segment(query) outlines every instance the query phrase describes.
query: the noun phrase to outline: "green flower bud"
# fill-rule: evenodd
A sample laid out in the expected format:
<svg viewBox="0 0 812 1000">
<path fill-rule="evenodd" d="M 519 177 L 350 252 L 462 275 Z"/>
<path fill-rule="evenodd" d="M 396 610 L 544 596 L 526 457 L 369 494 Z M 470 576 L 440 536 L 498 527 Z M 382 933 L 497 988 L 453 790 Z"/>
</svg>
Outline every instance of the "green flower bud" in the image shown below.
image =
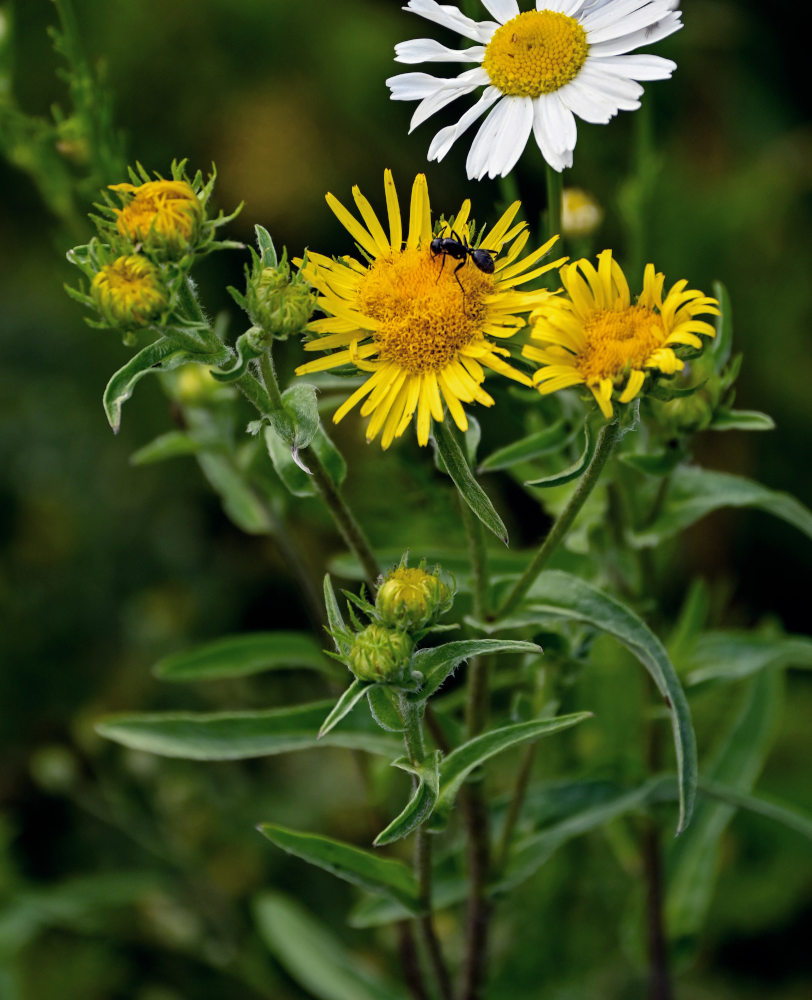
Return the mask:
<svg viewBox="0 0 812 1000">
<path fill-rule="evenodd" d="M 145 326 L 158 317 L 168 304 L 168 295 L 159 269 L 143 256 L 134 254 L 119 257 L 112 263 L 105 266 L 96 274 L 91 283 L 91 295 L 101 315 L 110 326 L 128 329 Z"/>
<path fill-rule="evenodd" d="M 413 630 L 423 629 L 435 622 L 439 616 L 450 608 L 453 600 L 452 590 L 440 577 L 437 571 L 429 573 L 422 568 L 409 568 L 402 566 L 389 573 L 379 588 L 376 599 L 376 609 L 382 622 L 388 625 Z"/>
<path fill-rule="evenodd" d="M 359 680 L 395 683 L 405 680 L 409 675 L 409 668 L 414 647 L 414 643 L 407 633 L 389 628 L 377 623 L 372 623 L 354 636 L 349 653 L 349 668 Z"/>
<path fill-rule="evenodd" d="M 299 271 L 292 277 L 285 250 L 276 266 L 263 266 L 257 259 L 252 273 L 248 277 L 245 300 L 247 310 L 253 323 L 260 328 L 267 339 L 283 340 L 301 334 L 313 313 L 316 298 L 315 293 Z"/>
</svg>

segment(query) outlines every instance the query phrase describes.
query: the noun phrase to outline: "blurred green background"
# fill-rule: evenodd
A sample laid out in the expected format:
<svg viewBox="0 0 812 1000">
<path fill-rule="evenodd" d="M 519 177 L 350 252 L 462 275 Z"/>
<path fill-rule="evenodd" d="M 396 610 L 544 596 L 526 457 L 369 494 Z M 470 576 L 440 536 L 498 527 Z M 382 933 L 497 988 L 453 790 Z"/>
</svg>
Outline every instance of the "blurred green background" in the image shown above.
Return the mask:
<svg viewBox="0 0 812 1000">
<path fill-rule="evenodd" d="M 74 279 L 64 251 L 87 238 L 92 195 L 82 191 L 74 215 L 47 210 L 21 145 L 4 136 L 8 160 L 0 160 L 0 714 L 0 998 L 169 1000 L 238 996 L 297 1000 L 305 996 L 268 954 L 252 927 L 249 903 L 256 891 L 272 884 L 297 894 L 374 963 L 380 936 L 339 930 L 352 894 L 276 854 L 253 830 L 261 819 L 364 838 L 362 786 L 351 762 L 337 752 L 207 766 L 152 758 L 106 744 L 92 731 L 98 715 L 124 709 L 257 707 L 319 695 L 297 677 L 276 676 L 182 690 L 156 681 L 149 670 L 157 658 L 196 642 L 243 629 L 308 626 L 284 560 L 272 540 L 244 535 L 228 521 L 192 459 L 133 468 L 129 454 L 173 424 L 170 407 L 159 386 L 146 380 L 126 408 L 119 437 L 109 432 L 100 403 L 104 383 L 129 355 L 114 335 L 89 328 L 61 285 Z M 477 219 L 490 217 L 502 194 L 497 183 L 465 180 L 466 139 L 440 165 L 424 161 L 430 138 L 451 116 L 406 135 L 412 105 L 390 103 L 384 80 L 395 71 L 393 43 L 433 32 L 391 0 L 119 0 L 75 0 L 82 45 L 91 63 L 103 67 L 128 159 L 167 174 L 172 157 L 188 157 L 191 170 L 218 165 L 217 205 L 246 204 L 226 236 L 250 242 L 258 222 L 295 255 L 308 245 L 323 252 L 348 252 L 348 239 L 322 200 L 328 189 L 344 200 L 356 182 L 375 205 L 382 204 L 382 170 L 391 165 L 403 195 L 417 171 L 427 170 L 433 205 L 450 212 L 470 194 Z M 743 474 L 811 501 L 809 320 L 811 133 L 801 100 L 803 60 L 794 4 L 685 0 L 684 30 L 655 49 L 679 63 L 674 79 L 647 86 L 658 166 L 647 218 L 646 254 L 667 276 L 706 290 L 719 277 L 733 296 L 736 348 L 745 354 L 736 405 L 770 412 L 778 428 L 769 434 L 707 433 L 696 441 L 695 456 L 709 467 Z M 812 867 L 806 842 L 764 820 L 737 816 L 725 838 L 720 878 L 704 948 L 681 980 L 680 998 L 803 998 L 811 991 Z M 613 861 L 599 839 L 576 842 L 521 895 L 522 918 L 513 929 L 529 957 L 514 968 L 516 998 L 641 997 L 616 927 L 629 902 L 623 872 L 602 876 L 600 894 L 570 896 L 568 871 L 612 870 Z M 726 624 L 745 627 L 775 616 L 791 631 L 806 632 L 809 618 L 808 546 L 789 526 L 754 511 L 723 511 L 689 531 L 673 586 L 677 595 L 691 572 L 702 573 L 727 600 Z M 404 547 L 455 529 L 453 514 L 419 505 L 427 456 L 405 443 L 351 476 L 346 487 L 374 541 Z M 67 98 L 46 30 L 57 18 L 49 0 L 1 2 L 0 97 L 39 117 Z M 629 252 L 621 191 L 633 164 L 634 116 L 622 114 L 607 127 L 580 125 L 574 167 L 564 182 L 593 190 L 607 211 L 595 248 Z M 812 700 L 809 676 L 796 673 L 760 789 L 811 809 L 808 723 Z M 223 288 L 240 283 L 245 256 L 234 251 L 206 262 L 199 274 L 209 311 L 235 310 Z M 544 205 L 536 148 L 524 155 L 516 175 L 531 223 Z M 320 514 L 307 542 L 315 566 L 339 546 Z M 546 894 L 566 908 L 567 920 L 541 927 L 536 897 Z M 395 486 L 410 511 L 409 529 L 393 529 L 386 500 Z M 351 418 L 337 435 L 345 452 L 362 453 L 360 422 Z M 535 527 L 517 524 L 515 537 L 533 540 Z M 296 364 L 295 345 L 288 345 L 282 369 Z"/>
</svg>

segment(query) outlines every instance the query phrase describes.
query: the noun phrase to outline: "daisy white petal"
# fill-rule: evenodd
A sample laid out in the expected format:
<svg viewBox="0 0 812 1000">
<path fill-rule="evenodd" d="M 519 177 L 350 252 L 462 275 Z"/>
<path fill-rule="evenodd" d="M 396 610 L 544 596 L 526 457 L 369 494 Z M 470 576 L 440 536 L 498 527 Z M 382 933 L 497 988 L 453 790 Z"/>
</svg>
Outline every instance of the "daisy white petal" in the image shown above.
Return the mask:
<svg viewBox="0 0 812 1000">
<path fill-rule="evenodd" d="M 481 42 L 486 41 L 497 26 L 494 22 L 476 22 L 462 13 L 458 8 L 451 5 L 442 5 L 432 0 L 409 0 L 404 9 L 457 32 L 464 37 Z"/>
<path fill-rule="evenodd" d="M 432 39 L 416 39 L 400 43 L 395 46 L 396 61 L 409 64 L 424 62 L 481 62 L 486 48 L 480 45 L 472 46 L 466 49 L 460 50 L 451 49 Z"/>
<path fill-rule="evenodd" d="M 441 88 L 446 81 L 425 73 L 404 73 L 389 78 L 385 81 L 390 90 L 392 100 L 422 100 Z"/>
<path fill-rule="evenodd" d="M 516 16 L 520 13 L 517 0 L 481 0 L 482 4 L 495 19 L 501 24 Z"/>
<path fill-rule="evenodd" d="M 480 68 L 476 68 L 460 75 L 456 80 L 450 80 L 445 87 L 436 90 L 419 103 L 410 122 L 409 132 L 442 108 L 451 103 L 459 97 L 471 92 L 478 86 L 487 81 L 487 77 Z"/>
<path fill-rule="evenodd" d="M 678 0 L 536 0 L 536 9 L 520 13 L 517 0 L 481 0 L 495 21 L 474 22 L 456 7 L 429 0 L 409 0 L 406 9 L 481 43 L 461 52 L 427 40 L 417 40 L 397 46 L 398 59 L 404 61 L 480 61 L 479 76 L 454 81 L 438 80 L 432 93 L 425 77 L 402 82 L 396 77 L 388 81 L 395 99 L 416 99 L 422 102 L 412 119 L 412 129 L 459 96 L 484 85 L 484 95 L 456 123 L 440 130 L 429 145 L 429 159 L 441 159 L 469 126 L 488 110 L 488 116 L 477 132 L 466 161 L 469 177 L 502 176 L 514 166 L 532 131 L 544 158 L 558 171 L 571 165 L 577 137 L 575 115 L 588 122 L 605 124 L 621 110 L 637 110 L 644 89 L 638 81 L 669 78 L 675 67 L 672 61 L 648 54 L 630 55 L 636 48 L 663 38 L 682 27 Z"/>
<path fill-rule="evenodd" d="M 488 87 L 474 106 L 467 111 L 455 125 L 445 127 L 436 134 L 430 145 L 427 159 L 440 161 L 444 158 L 455 141 L 486 111 L 501 97 L 500 93 L 496 88 Z"/>
</svg>

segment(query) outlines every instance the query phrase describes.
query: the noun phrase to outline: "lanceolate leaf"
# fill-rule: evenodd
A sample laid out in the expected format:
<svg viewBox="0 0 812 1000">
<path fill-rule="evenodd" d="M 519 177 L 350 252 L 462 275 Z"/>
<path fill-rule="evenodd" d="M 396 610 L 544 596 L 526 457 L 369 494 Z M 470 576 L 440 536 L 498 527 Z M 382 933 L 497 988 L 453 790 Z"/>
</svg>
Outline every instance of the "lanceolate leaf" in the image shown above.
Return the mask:
<svg viewBox="0 0 812 1000">
<path fill-rule="evenodd" d="M 669 874 L 666 908 L 667 924 L 674 938 L 691 938 L 701 930 L 716 880 L 720 838 L 735 811 L 733 806 L 706 798 L 698 803 L 693 823 L 685 835 L 671 844 L 667 863 Z M 762 766 L 770 745 L 779 711 L 782 686 L 780 673 L 773 671 L 758 673 L 750 683 L 741 709 L 709 765 L 703 772 L 712 784 L 721 783 L 735 791 L 749 792 Z"/>
<path fill-rule="evenodd" d="M 123 404 L 130 398 L 137 382 L 146 375 L 152 372 L 169 370 L 181 364 L 192 361 L 218 364 L 222 357 L 190 354 L 184 345 L 177 340 L 165 336 L 142 349 L 112 376 L 106 387 L 103 398 L 104 409 L 111 427 L 116 433 L 119 429 Z"/>
<path fill-rule="evenodd" d="M 257 712 L 207 713 L 159 713 L 109 716 L 95 727 L 101 735 L 128 747 L 165 756 L 196 760 L 235 760 L 326 746 L 346 747 L 394 757 L 402 747 L 400 741 L 380 732 L 365 711 L 345 720 L 343 727 L 318 740 L 317 736 L 320 725 L 332 705 L 328 700 L 294 707 Z"/>
<path fill-rule="evenodd" d="M 560 420 L 554 424 L 494 452 L 479 465 L 480 472 L 490 472 L 500 470 L 524 462 L 530 461 L 540 456 L 561 449 L 575 433 L 575 429 L 568 421 Z"/>
<path fill-rule="evenodd" d="M 416 701 L 424 700 L 436 692 L 446 680 L 462 662 L 476 655 L 503 653 L 523 653 L 540 654 L 544 651 L 537 644 L 523 641 L 484 639 L 454 641 L 434 648 L 419 650 L 415 655 L 412 662 L 412 670 L 420 672 L 424 679 L 418 692 L 409 695 L 409 700 Z"/>
<path fill-rule="evenodd" d="M 509 890 L 533 875 L 552 855 L 563 844 L 569 840 L 606 824 L 621 815 L 643 809 L 651 802 L 660 800 L 672 785 L 671 777 L 655 777 L 639 787 L 630 791 L 620 791 L 610 798 L 602 797 L 595 805 L 587 802 L 576 812 L 519 841 L 512 850 L 503 876 L 496 888 L 501 891 Z"/>
<path fill-rule="evenodd" d="M 367 890 L 393 898 L 416 914 L 421 911 L 416 881 L 410 868 L 400 861 L 383 857 L 357 847 L 323 836 L 300 832 L 272 824 L 261 824 L 258 830 L 281 849 L 342 879 Z"/>
<path fill-rule="evenodd" d="M 670 488 L 660 513 L 652 525 L 631 537 L 635 547 L 656 546 L 664 538 L 672 536 L 711 512 L 722 507 L 756 507 L 785 521 L 812 538 L 812 512 L 789 494 L 771 490 L 746 478 L 691 466 L 683 466 L 674 471 Z"/>
<path fill-rule="evenodd" d="M 563 485 L 581 476 L 593 458 L 596 446 L 596 442 L 588 422 L 584 424 L 585 440 L 583 451 L 575 463 L 559 473 L 526 482 L 525 485 L 546 488 Z"/>
<path fill-rule="evenodd" d="M 272 534 L 274 527 L 267 509 L 254 487 L 249 484 L 244 475 L 235 464 L 232 456 L 206 449 L 197 455 L 197 460 L 207 480 L 220 497 L 225 513 L 240 529 L 250 534 Z"/>
<path fill-rule="evenodd" d="M 417 785 L 411 798 L 404 809 L 375 839 L 374 846 L 383 846 L 405 837 L 423 823 L 431 814 L 436 804 L 439 793 L 439 769 L 441 753 L 435 750 L 419 767 L 414 767 L 406 760 L 402 758 L 393 762 L 395 766 L 403 768 L 416 776 Z"/>
<path fill-rule="evenodd" d="M 508 540 L 507 531 L 489 498 L 474 477 L 459 445 L 453 433 L 447 425 L 447 420 L 435 422 L 434 439 L 438 453 L 444 464 L 447 472 L 454 483 L 462 500 L 488 529 L 506 544 Z"/>
<path fill-rule="evenodd" d="M 711 422 L 708 426 L 710 430 L 724 431 L 731 430 L 764 431 L 775 429 L 775 424 L 772 418 L 768 415 L 759 411 L 741 410 L 720 410 L 715 413 Z"/>
<path fill-rule="evenodd" d="M 332 672 L 333 668 L 313 638 L 307 633 L 280 631 L 273 632 L 257 632 L 221 638 L 184 652 L 174 654 L 159 661 L 154 668 L 155 675 L 163 680 L 174 681 L 192 681 L 218 679 L 248 675 L 268 670 L 287 668 L 304 668 L 324 672 Z"/>
<path fill-rule="evenodd" d="M 692 685 L 714 680 L 725 681 L 736 680 L 768 668 L 784 666 L 812 667 L 812 641 L 804 636 L 788 635 L 767 635 L 750 632 L 720 631 L 700 633 L 685 659 L 686 684 Z"/>
<path fill-rule="evenodd" d="M 323 581 L 323 591 L 325 603 L 325 607 L 329 628 L 333 636 L 336 651 L 342 653 L 342 648 L 335 636 L 345 631 L 346 627 L 335 594 L 329 574 L 325 574 Z"/>
<path fill-rule="evenodd" d="M 699 781 L 699 790 L 702 795 L 720 801 L 736 808 L 742 808 L 778 823 L 802 835 L 807 839 L 812 840 L 812 815 L 793 806 L 791 807 L 764 797 L 744 792 L 729 785 L 713 781 Z"/>
<path fill-rule="evenodd" d="M 343 693 L 325 718 L 319 730 L 319 740 L 325 736 L 347 715 L 352 711 L 359 701 L 365 697 L 368 691 L 375 684 L 356 678 Z"/>
<path fill-rule="evenodd" d="M 217 447 L 217 441 L 208 442 L 202 440 L 187 432 L 179 431 L 170 431 L 157 437 L 147 444 L 143 446 L 131 455 L 130 462 L 134 465 L 143 465 L 150 464 L 181 456 L 194 455 L 208 447 Z"/>
<path fill-rule="evenodd" d="M 680 813 L 677 833 L 681 832 L 690 820 L 695 795 L 697 776 L 696 744 L 687 701 L 674 669 L 661 642 L 635 613 L 620 602 L 589 584 L 567 573 L 553 570 L 543 572 L 531 589 L 521 615 L 526 616 L 528 612 L 542 616 L 561 617 L 586 623 L 615 637 L 633 653 L 648 671 L 665 700 L 671 715 L 680 791 Z"/>
<path fill-rule="evenodd" d="M 374 974 L 355 956 L 348 952 L 339 940 L 292 899 L 276 893 L 263 893 L 254 901 L 254 914 L 259 933 L 271 951 L 292 979 L 318 1000 L 405 1000 L 405 992 Z"/>
<path fill-rule="evenodd" d="M 523 743 L 559 732 L 591 717 L 591 713 L 583 712 L 550 719 L 542 719 L 520 723 L 496 729 L 478 736 L 452 751 L 440 764 L 440 790 L 437 809 L 445 814 L 449 811 L 461 786 L 472 770 L 500 752 Z"/>
</svg>

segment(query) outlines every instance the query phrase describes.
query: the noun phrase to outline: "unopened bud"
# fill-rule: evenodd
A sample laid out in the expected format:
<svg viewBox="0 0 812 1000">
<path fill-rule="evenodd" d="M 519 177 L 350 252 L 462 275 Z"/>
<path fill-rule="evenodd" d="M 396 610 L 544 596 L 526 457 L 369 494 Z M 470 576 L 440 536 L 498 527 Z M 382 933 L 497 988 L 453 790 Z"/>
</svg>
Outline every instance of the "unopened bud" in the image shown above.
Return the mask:
<svg viewBox="0 0 812 1000">
<path fill-rule="evenodd" d="M 386 576 L 377 593 L 376 608 L 382 622 L 388 625 L 413 630 L 425 628 L 435 622 L 440 615 L 449 609 L 453 600 L 452 590 L 440 577 L 437 572 L 429 573 L 421 568 L 398 567 Z"/>
<path fill-rule="evenodd" d="M 349 668 L 359 680 L 395 683 L 405 680 L 409 675 L 409 668 L 414 647 L 414 643 L 407 633 L 389 628 L 377 623 L 372 623 L 354 636 L 349 653 Z"/>
<path fill-rule="evenodd" d="M 112 185 L 111 189 L 121 194 L 124 199 L 132 196 L 116 214 L 116 226 L 120 234 L 135 243 L 141 243 L 148 252 L 172 259 L 176 259 L 193 250 L 200 235 L 204 218 L 204 209 L 191 185 L 182 180 L 157 180 L 138 185 L 127 183 Z"/>
<path fill-rule="evenodd" d="M 91 295 L 102 317 L 112 327 L 134 328 L 145 326 L 158 317 L 168 304 L 168 293 L 162 282 L 160 270 L 146 258 L 137 254 L 118 257 L 114 262 L 103 267 L 95 276 L 91 284 Z"/>
<path fill-rule="evenodd" d="M 292 277 L 285 250 L 282 256 L 276 266 L 263 266 L 258 262 L 248 279 L 245 298 L 248 312 L 253 323 L 261 329 L 266 338 L 281 340 L 300 334 L 308 322 L 315 306 L 315 293 L 300 272 Z"/>
<path fill-rule="evenodd" d="M 594 196 L 588 192 L 578 188 L 565 188 L 562 193 L 561 218 L 561 228 L 564 235 L 573 238 L 587 237 L 597 230 L 603 219 L 603 211 L 600 204 Z"/>
</svg>

